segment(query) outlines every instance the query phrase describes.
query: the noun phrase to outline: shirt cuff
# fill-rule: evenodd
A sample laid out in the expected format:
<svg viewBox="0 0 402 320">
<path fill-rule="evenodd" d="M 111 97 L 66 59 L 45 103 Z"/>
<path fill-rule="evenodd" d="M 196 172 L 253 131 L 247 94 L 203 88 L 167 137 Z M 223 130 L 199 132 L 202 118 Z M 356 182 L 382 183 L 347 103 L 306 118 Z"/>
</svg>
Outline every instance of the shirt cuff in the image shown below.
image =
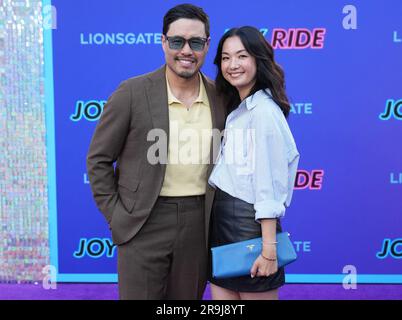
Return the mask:
<svg viewBox="0 0 402 320">
<path fill-rule="evenodd" d="M 254 204 L 254 208 L 256 212 L 255 215 L 255 220 L 258 222 L 259 219 L 270 218 L 280 218 L 284 216 L 285 214 L 285 208 L 284 204 L 274 200 L 264 200 L 266 201 L 261 201 Z"/>
</svg>

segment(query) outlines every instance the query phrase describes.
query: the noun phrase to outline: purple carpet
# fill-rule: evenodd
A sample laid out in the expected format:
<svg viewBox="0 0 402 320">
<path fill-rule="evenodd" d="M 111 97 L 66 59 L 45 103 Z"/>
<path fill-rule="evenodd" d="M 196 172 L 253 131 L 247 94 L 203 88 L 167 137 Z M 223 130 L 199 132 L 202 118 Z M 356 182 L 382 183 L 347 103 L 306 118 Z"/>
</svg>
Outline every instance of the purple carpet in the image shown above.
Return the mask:
<svg viewBox="0 0 402 320">
<path fill-rule="evenodd" d="M 402 285 L 392 285 L 358 284 L 356 289 L 345 290 L 342 285 L 336 284 L 287 284 L 280 289 L 279 294 L 281 300 L 402 300 Z M 75 284 L 59 283 L 56 289 L 51 289 L 47 290 L 43 289 L 42 284 L 3 284 L 0 284 L 0 300 L 114 300 L 118 299 L 118 289 L 116 284 L 89 284 L 85 283 Z M 211 300 L 209 285 L 204 293 L 204 300 Z"/>
</svg>

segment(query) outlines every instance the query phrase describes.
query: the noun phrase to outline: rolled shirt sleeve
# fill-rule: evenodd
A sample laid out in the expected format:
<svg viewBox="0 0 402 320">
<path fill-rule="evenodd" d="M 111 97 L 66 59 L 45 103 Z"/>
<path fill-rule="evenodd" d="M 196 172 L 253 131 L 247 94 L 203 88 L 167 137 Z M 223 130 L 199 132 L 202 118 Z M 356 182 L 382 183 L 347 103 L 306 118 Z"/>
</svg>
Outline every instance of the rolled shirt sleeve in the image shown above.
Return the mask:
<svg viewBox="0 0 402 320">
<path fill-rule="evenodd" d="M 266 218 L 279 218 L 284 216 L 285 212 L 285 203 L 288 196 L 289 171 L 288 164 L 288 152 L 286 143 L 282 133 L 276 122 L 273 114 L 266 108 L 260 108 L 253 116 L 252 124 L 255 129 L 253 155 L 255 158 L 255 168 L 252 177 L 252 184 L 254 189 L 255 199 L 254 208 L 256 212 L 255 217 L 256 221 Z"/>
</svg>

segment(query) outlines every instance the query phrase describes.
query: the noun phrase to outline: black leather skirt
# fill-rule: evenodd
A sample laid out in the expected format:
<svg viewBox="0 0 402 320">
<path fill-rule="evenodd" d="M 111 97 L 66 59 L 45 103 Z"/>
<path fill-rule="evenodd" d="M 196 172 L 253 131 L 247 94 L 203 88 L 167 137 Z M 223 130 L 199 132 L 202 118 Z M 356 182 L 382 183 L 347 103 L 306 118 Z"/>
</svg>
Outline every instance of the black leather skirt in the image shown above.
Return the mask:
<svg viewBox="0 0 402 320">
<path fill-rule="evenodd" d="M 217 188 L 215 195 L 211 216 L 210 243 L 210 247 L 218 246 L 259 237 L 261 237 L 261 225 L 255 221 L 255 211 L 253 205 L 236 198 Z M 284 268 L 279 268 L 276 273 L 268 277 L 256 277 L 244 276 L 232 278 L 216 279 L 212 277 L 212 263 L 210 254 L 209 273 L 209 281 L 218 286 L 237 292 L 262 292 L 271 290 L 279 287 L 285 284 L 285 275 Z M 281 228 L 279 220 L 277 218 L 277 232 L 281 232 Z"/>
</svg>

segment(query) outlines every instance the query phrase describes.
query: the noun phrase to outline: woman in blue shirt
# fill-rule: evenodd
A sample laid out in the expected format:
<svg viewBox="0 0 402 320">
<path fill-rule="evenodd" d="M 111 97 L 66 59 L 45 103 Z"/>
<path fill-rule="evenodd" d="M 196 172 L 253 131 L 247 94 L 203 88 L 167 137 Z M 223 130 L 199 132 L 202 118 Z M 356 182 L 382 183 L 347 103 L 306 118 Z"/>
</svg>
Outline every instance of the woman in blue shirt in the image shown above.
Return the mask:
<svg viewBox="0 0 402 320">
<path fill-rule="evenodd" d="M 284 73 L 279 65 L 275 63 L 273 49 L 256 27 L 246 27 L 234 28 L 225 33 L 220 41 L 214 63 L 219 67 L 216 82 L 217 89 L 223 96 L 227 103 L 228 110 L 232 110 L 228 116 L 220 153 L 208 182 L 216 189 L 211 218 L 210 246 L 213 247 L 263 236 L 262 252 L 252 266 L 249 276 L 221 279 L 215 279 L 210 275 L 212 299 L 278 299 L 278 288 L 285 283 L 284 269 L 277 266 L 276 245 L 276 233 L 281 231 L 279 220 L 285 213 L 285 208 L 290 205 L 299 157 L 293 137 L 286 120 L 290 110 L 290 106 L 285 90 Z"/>
</svg>

